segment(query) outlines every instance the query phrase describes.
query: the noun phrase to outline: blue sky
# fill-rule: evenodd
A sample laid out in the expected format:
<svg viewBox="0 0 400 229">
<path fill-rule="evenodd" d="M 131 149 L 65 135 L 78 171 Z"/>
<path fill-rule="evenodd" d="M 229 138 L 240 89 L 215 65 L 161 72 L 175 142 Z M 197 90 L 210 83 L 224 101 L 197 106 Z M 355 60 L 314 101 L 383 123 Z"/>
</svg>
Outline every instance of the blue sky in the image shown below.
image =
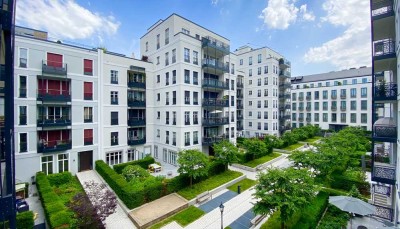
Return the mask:
<svg viewBox="0 0 400 229">
<path fill-rule="evenodd" d="M 317 1 L 295 0 L 170 0 L 166 1 L 146 0 L 89 0 L 17 0 L 16 24 L 48 31 L 51 38 L 84 44 L 95 47 L 102 46 L 111 51 L 125 54 L 130 56 L 133 51 L 138 58 L 140 51 L 140 38 L 150 26 L 160 19 L 164 19 L 174 12 L 231 40 L 231 51 L 243 45 L 247 44 L 255 48 L 267 46 L 279 52 L 292 62 L 292 76 L 312 74 L 339 70 L 353 67 L 370 66 L 370 33 L 369 0 L 321 0 Z"/>
</svg>

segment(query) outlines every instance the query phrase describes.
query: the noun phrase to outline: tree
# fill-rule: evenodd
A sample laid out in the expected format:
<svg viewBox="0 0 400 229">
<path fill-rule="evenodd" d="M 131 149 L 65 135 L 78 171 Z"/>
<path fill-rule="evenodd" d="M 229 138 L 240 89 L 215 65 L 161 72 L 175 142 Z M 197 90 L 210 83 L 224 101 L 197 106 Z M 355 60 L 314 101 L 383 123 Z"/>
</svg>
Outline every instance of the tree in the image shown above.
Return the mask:
<svg viewBox="0 0 400 229">
<path fill-rule="evenodd" d="M 255 187 L 255 193 L 253 194 L 258 200 L 254 207 L 254 211 L 259 214 L 269 214 L 276 210 L 280 212 L 281 229 L 283 229 L 286 221 L 288 221 L 295 212 L 300 210 L 311 203 L 311 201 L 315 196 L 317 192 L 317 188 L 314 184 L 314 182 L 307 170 L 303 169 L 297 170 L 293 168 L 282 169 L 270 168 L 264 173 L 260 173 L 258 176 L 258 183 Z"/>
<path fill-rule="evenodd" d="M 244 146 L 248 153 L 253 155 L 253 161 L 256 157 L 256 156 L 258 157 L 267 153 L 267 148 L 266 144 L 262 141 L 258 139 L 254 138 L 250 139 L 246 139 L 244 142 Z"/>
<path fill-rule="evenodd" d="M 353 184 L 353 185 L 349 192 L 348 191 L 348 196 L 354 197 L 355 198 L 362 199 L 363 197 L 356 186 L 356 185 Z"/>
<path fill-rule="evenodd" d="M 190 187 L 192 187 L 193 178 L 194 180 L 198 177 L 204 176 L 208 174 L 209 161 L 207 156 L 200 151 L 198 150 L 185 150 L 179 152 L 178 163 L 180 167 L 179 166 L 178 172 L 180 173 L 187 174 L 190 178 Z"/>
<path fill-rule="evenodd" d="M 142 179 L 147 177 L 151 175 L 146 171 L 146 170 L 141 167 L 137 165 L 128 165 L 122 170 L 122 174 L 128 182 L 134 179 L 139 178 L 137 179 Z"/>
<path fill-rule="evenodd" d="M 72 198 L 71 202 L 68 203 L 68 207 L 75 213 L 77 220 L 78 227 L 83 228 L 104 228 L 104 222 L 107 217 L 116 211 L 117 203 L 116 196 L 103 183 L 100 184 L 93 181 L 89 181 L 84 183 L 84 189 L 86 190 L 86 194 L 82 192 L 77 194 Z"/>
<path fill-rule="evenodd" d="M 225 170 L 227 170 L 228 169 L 228 165 L 230 165 L 233 163 L 238 161 L 238 159 L 237 155 L 239 152 L 239 150 L 235 145 L 228 141 L 222 141 L 213 145 L 213 149 L 215 153 L 215 159 L 225 165 Z"/>
</svg>

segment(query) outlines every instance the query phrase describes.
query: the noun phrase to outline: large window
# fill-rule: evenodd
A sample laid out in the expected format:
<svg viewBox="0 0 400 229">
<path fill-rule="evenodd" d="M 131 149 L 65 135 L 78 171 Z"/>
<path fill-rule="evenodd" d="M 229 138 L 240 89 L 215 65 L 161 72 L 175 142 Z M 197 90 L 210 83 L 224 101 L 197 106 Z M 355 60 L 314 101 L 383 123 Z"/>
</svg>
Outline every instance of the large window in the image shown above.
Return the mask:
<svg viewBox="0 0 400 229">
<path fill-rule="evenodd" d="M 193 105 L 198 105 L 198 92 L 193 92 Z"/>
<path fill-rule="evenodd" d="M 363 88 L 361 88 L 361 97 L 363 98 L 367 97 L 367 88 L 365 87 Z"/>
<path fill-rule="evenodd" d="M 350 91 L 350 97 L 352 98 L 356 98 L 357 94 L 356 92 L 356 88 L 351 88 Z"/>
<path fill-rule="evenodd" d="M 357 108 L 357 104 L 356 106 L 357 102 L 358 101 L 351 101 L 350 104 L 351 105 L 350 108 L 352 110 L 356 110 Z"/>
<path fill-rule="evenodd" d="M 19 106 L 19 125 L 27 125 L 27 106 Z"/>
<path fill-rule="evenodd" d="M 157 159 L 158 159 L 158 146 L 154 146 L 154 150 L 153 157 Z"/>
<path fill-rule="evenodd" d="M 361 123 L 367 123 L 367 114 L 363 113 L 361 115 Z"/>
<path fill-rule="evenodd" d="M 198 144 L 198 131 L 194 131 L 193 134 L 193 144 Z"/>
<path fill-rule="evenodd" d="M 27 96 L 27 77 L 25 76 L 19 76 L 19 97 L 22 98 L 26 98 Z"/>
<path fill-rule="evenodd" d="M 93 83 L 91 82 L 84 82 L 84 100 L 93 100 Z"/>
<path fill-rule="evenodd" d="M 173 49 L 172 52 L 172 63 L 175 63 L 176 61 L 176 49 Z"/>
<path fill-rule="evenodd" d="M 172 143 L 172 145 L 176 146 L 176 132 L 173 132 Z"/>
<path fill-rule="evenodd" d="M 20 153 L 24 153 L 28 151 L 27 135 L 27 133 L 20 133 L 19 136 L 19 151 Z"/>
<path fill-rule="evenodd" d="M 190 132 L 186 132 L 184 133 L 185 139 L 185 146 L 189 146 L 190 144 Z"/>
<path fill-rule="evenodd" d="M 169 52 L 166 52 L 165 55 L 165 66 L 168 66 L 169 64 Z"/>
<path fill-rule="evenodd" d="M 112 70 L 110 71 L 111 79 L 111 84 L 118 84 L 118 71 L 114 70 Z"/>
<path fill-rule="evenodd" d="M 193 51 L 193 64 L 198 65 L 198 52 L 197 51 Z"/>
<path fill-rule="evenodd" d="M 198 124 L 198 112 L 197 111 L 193 111 L 193 124 Z"/>
<path fill-rule="evenodd" d="M 193 83 L 194 85 L 198 85 L 198 72 L 194 71 L 193 72 Z"/>
<path fill-rule="evenodd" d="M 252 65 L 252 57 L 249 57 L 249 65 Z"/>
<path fill-rule="evenodd" d="M 122 152 L 120 151 L 116 152 L 112 152 L 106 153 L 106 163 L 109 165 L 113 165 L 122 163 Z"/>
<path fill-rule="evenodd" d="M 160 47 L 160 34 L 157 34 L 156 41 L 156 45 L 158 50 Z"/>
<path fill-rule="evenodd" d="M 166 136 L 165 143 L 168 144 L 169 144 L 169 131 L 166 131 Z"/>
<path fill-rule="evenodd" d="M 188 63 L 190 63 L 190 50 L 186 48 L 184 48 L 184 61 Z"/>
<path fill-rule="evenodd" d="M 53 155 L 49 155 L 51 156 L 42 156 L 41 159 L 42 170 L 41 171 L 47 175 L 50 174 L 54 173 L 53 172 Z"/>
<path fill-rule="evenodd" d="M 27 49 L 25 48 L 20 48 L 19 51 L 19 67 L 24 68 L 28 67 L 27 66 L 27 57 L 28 59 Z"/>
<path fill-rule="evenodd" d="M 165 31 L 165 45 L 169 44 L 169 29 L 168 27 Z"/>
<path fill-rule="evenodd" d="M 361 100 L 361 110 L 367 110 L 367 100 Z"/>
<path fill-rule="evenodd" d="M 185 91 L 184 94 L 184 98 L 185 104 L 189 104 L 190 106 L 190 91 Z"/>
<path fill-rule="evenodd" d="M 69 165 L 68 154 L 59 154 L 57 155 L 58 163 L 58 172 L 60 173 L 64 172 L 69 171 Z"/>
<path fill-rule="evenodd" d="M 355 113 L 351 113 L 350 119 L 351 117 L 351 123 L 356 123 L 357 121 L 356 116 L 357 118 L 357 114 Z"/>
<path fill-rule="evenodd" d="M 185 113 L 184 117 L 185 115 L 185 125 L 190 125 L 190 112 L 189 111 L 185 111 L 184 115 Z"/>
<path fill-rule="evenodd" d="M 110 92 L 111 94 L 111 104 L 116 105 L 118 105 L 118 92 L 116 91 L 112 91 Z"/>
<path fill-rule="evenodd" d="M 262 54 L 258 54 L 258 63 L 261 63 L 262 59 Z"/>
<path fill-rule="evenodd" d="M 84 145 L 93 145 L 93 129 L 84 129 Z"/>
<path fill-rule="evenodd" d="M 111 132 L 111 146 L 119 145 L 118 144 L 118 132 Z"/>
<path fill-rule="evenodd" d="M 83 68 L 84 75 L 93 75 L 93 61 L 88 59 L 84 59 L 84 70 Z"/>
<path fill-rule="evenodd" d="M 118 112 L 111 112 L 111 125 L 118 125 Z"/>
<path fill-rule="evenodd" d="M 190 71 L 188 70 L 184 70 L 184 82 L 190 84 Z"/>
<path fill-rule="evenodd" d="M 84 121 L 85 123 L 89 123 L 93 122 L 93 108 L 91 107 L 84 107 Z"/>
</svg>

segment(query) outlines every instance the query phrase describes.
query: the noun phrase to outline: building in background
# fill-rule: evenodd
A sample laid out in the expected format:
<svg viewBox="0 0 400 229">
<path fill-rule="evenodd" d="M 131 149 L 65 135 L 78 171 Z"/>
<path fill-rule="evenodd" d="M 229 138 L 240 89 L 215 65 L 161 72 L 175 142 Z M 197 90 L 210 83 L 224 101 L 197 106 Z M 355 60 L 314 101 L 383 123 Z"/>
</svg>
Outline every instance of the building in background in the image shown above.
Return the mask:
<svg viewBox="0 0 400 229">
<path fill-rule="evenodd" d="M 360 126 L 366 130 L 371 130 L 372 117 L 371 116 L 371 105 L 372 89 L 371 85 L 372 79 L 372 71 L 370 67 L 363 67 L 359 68 L 312 75 L 291 77 L 292 86 L 291 95 L 292 107 L 292 127 L 295 128 L 308 124 L 317 125 L 325 130 L 329 129 L 337 131 L 348 126 Z"/>
<path fill-rule="evenodd" d="M 369 114 L 372 119 L 373 126 L 372 131 L 372 165 L 371 180 L 374 182 L 371 190 L 373 203 L 377 208 L 376 214 L 380 217 L 393 221 L 397 227 L 399 220 L 399 188 L 397 179 L 400 175 L 398 151 L 399 143 L 399 120 L 398 116 L 399 112 L 398 75 L 399 70 L 397 49 L 396 44 L 399 44 L 400 40 L 399 36 L 400 26 L 397 18 L 400 11 L 400 6 L 398 1 L 388 0 L 371 0 L 371 19 L 372 63 L 372 82 L 373 94 L 371 98 L 372 102 L 372 109 Z"/>
</svg>

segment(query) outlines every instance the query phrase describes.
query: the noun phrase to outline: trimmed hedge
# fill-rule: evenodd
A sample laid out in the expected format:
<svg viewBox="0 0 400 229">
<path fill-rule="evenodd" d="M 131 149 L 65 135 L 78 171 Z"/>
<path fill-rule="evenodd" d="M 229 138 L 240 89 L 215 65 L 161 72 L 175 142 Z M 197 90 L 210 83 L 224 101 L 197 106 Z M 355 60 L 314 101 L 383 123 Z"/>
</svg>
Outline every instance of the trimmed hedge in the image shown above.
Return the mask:
<svg viewBox="0 0 400 229">
<path fill-rule="evenodd" d="M 348 178 L 344 176 L 338 175 L 334 175 L 333 180 L 331 183 L 331 187 L 335 189 L 339 189 L 347 191 L 349 191 L 352 187 L 354 185 L 357 187 L 361 194 L 366 195 L 370 194 L 370 185 L 368 182 L 362 181 L 353 180 Z"/>
<path fill-rule="evenodd" d="M 18 213 L 16 216 L 16 228 L 19 229 L 25 229 L 29 228 L 30 229 L 34 227 L 34 218 L 33 220 L 34 215 L 32 211 L 24 211 L 26 212 Z"/>
<path fill-rule="evenodd" d="M 73 213 L 64 205 L 62 201 L 59 197 L 54 191 L 47 176 L 42 172 L 38 172 L 36 175 L 36 181 L 37 187 L 42 204 L 44 208 L 45 215 L 51 229 L 52 228 L 68 228 L 72 224 L 71 220 L 73 219 Z"/>
<path fill-rule="evenodd" d="M 312 229 L 316 228 L 317 225 L 322 215 L 328 204 L 328 199 L 329 195 L 327 192 L 321 191 L 319 193 L 309 206 L 308 206 L 303 210 L 300 218 L 296 224 L 291 228 L 296 229 Z"/>
<path fill-rule="evenodd" d="M 130 165 L 137 165 L 147 170 L 149 165 L 155 163 L 155 162 L 154 158 L 150 157 L 146 157 L 140 160 L 132 161 L 115 165 L 114 164 L 113 169 L 119 174 L 121 174 L 123 169 L 127 166 Z"/>
<path fill-rule="evenodd" d="M 47 177 L 48 180 L 51 186 L 55 186 L 58 187 L 63 184 L 69 183 L 73 178 L 72 174 L 69 172 L 61 172 L 63 173 L 52 174 L 48 176 Z"/>
</svg>

